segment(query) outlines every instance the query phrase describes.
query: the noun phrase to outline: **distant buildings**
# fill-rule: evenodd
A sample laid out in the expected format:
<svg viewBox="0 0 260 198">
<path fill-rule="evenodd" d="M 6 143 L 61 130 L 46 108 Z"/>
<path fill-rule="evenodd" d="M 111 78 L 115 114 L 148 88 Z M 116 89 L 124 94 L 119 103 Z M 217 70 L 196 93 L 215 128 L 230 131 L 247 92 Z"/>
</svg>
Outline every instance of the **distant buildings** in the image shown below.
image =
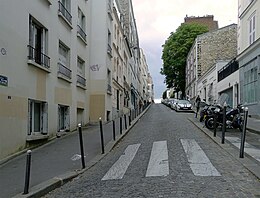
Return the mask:
<svg viewBox="0 0 260 198">
<path fill-rule="evenodd" d="M 141 58 L 138 37 L 131 0 L 117 1 L 118 0 L 90 1 L 80 0 L 76 1 L 68 0 L 53 1 L 49 0 L 26 2 L 19 1 L 12 3 L 7 0 L 2 0 L 0 11 L 0 63 L 1 67 L 0 74 L 0 160 L 27 147 L 37 141 L 53 138 L 57 135 L 76 129 L 78 123 L 85 125 L 89 123 L 96 123 L 100 117 L 106 122 L 131 111 L 138 111 L 141 105 L 150 100 L 152 94 L 148 84 L 152 82 L 145 58 Z M 19 7 L 19 12 L 13 11 Z"/>
<path fill-rule="evenodd" d="M 212 15 L 207 15 L 202 17 L 198 17 L 192 16 L 188 17 L 186 14 L 186 17 L 184 19 L 184 23 L 195 23 L 202 24 L 208 27 L 208 30 L 211 31 L 218 29 L 218 21 L 216 21 L 214 20 L 214 16 Z"/>
</svg>

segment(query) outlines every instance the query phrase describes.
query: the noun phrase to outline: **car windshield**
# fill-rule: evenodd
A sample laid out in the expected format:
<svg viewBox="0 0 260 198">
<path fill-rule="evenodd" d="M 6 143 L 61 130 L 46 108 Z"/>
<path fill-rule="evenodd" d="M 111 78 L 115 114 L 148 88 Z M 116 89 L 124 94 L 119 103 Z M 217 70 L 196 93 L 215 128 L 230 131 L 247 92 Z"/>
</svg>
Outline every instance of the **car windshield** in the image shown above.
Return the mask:
<svg viewBox="0 0 260 198">
<path fill-rule="evenodd" d="M 186 100 L 178 100 L 178 103 L 181 104 L 190 104 L 190 102 Z"/>
</svg>

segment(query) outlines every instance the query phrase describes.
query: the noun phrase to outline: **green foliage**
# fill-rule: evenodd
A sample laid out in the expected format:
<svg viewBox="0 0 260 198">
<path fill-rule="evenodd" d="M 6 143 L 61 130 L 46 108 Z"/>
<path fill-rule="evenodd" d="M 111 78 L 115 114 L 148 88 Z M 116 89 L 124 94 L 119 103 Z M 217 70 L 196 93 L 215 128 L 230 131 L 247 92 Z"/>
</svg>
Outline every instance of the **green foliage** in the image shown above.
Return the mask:
<svg viewBox="0 0 260 198">
<path fill-rule="evenodd" d="M 167 91 L 166 89 L 163 93 L 162 98 L 165 99 L 166 99 L 167 95 Z"/>
<path fill-rule="evenodd" d="M 189 24 L 184 23 L 177 28 L 176 32 L 172 32 L 168 38 L 163 46 L 162 58 L 163 62 L 163 66 L 160 73 L 165 76 L 165 82 L 168 88 L 175 87 L 175 91 L 182 91 L 182 93 L 185 93 L 185 75 L 186 59 L 191 47 L 192 47 L 193 43 L 197 36 L 208 31 L 207 26 L 195 23 Z"/>
</svg>

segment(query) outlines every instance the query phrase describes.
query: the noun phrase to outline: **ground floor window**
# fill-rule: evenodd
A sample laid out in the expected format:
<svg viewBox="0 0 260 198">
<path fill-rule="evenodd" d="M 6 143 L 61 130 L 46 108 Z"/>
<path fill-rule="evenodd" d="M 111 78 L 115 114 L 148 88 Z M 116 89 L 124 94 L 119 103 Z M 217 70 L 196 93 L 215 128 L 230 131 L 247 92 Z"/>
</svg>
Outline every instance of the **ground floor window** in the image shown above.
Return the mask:
<svg viewBox="0 0 260 198">
<path fill-rule="evenodd" d="M 33 133 L 38 133 L 47 134 L 48 130 L 48 106 L 46 102 L 34 100 L 29 99 L 28 102 L 28 135 L 30 135 Z"/>
<path fill-rule="evenodd" d="M 251 103 L 257 102 L 257 89 L 259 89 L 259 87 L 257 85 L 257 67 L 255 67 L 248 70 L 249 71 L 244 72 L 244 102 Z"/>
<path fill-rule="evenodd" d="M 58 121 L 59 125 L 58 127 L 58 131 L 69 131 L 70 125 L 70 119 L 69 114 L 70 116 L 69 106 L 59 105 L 58 106 Z"/>
</svg>

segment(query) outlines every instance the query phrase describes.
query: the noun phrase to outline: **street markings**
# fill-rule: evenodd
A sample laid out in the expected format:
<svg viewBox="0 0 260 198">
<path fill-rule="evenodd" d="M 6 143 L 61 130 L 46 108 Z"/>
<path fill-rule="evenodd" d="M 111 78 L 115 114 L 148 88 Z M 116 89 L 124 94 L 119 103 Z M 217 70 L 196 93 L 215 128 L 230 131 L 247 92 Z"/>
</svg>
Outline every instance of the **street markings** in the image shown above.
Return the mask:
<svg viewBox="0 0 260 198">
<path fill-rule="evenodd" d="M 260 154 L 259 149 L 258 149 L 255 147 L 251 145 L 246 142 L 245 141 L 244 152 L 246 153 L 256 159 L 256 160 L 260 162 Z M 226 139 L 235 146 L 240 149 L 241 139 L 237 137 L 228 137 L 224 138 Z"/>
<path fill-rule="evenodd" d="M 140 144 L 135 144 L 133 145 L 129 145 L 125 150 L 124 154 L 120 156 L 120 157 L 115 163 L 109 170 L 106 174 L 102 179 L 103 180 L 109 180 L 122 179 L 128 167 L 135 156 L 140 146 Z"/>
<path fill-rule="evenodd" d="M 190 167 L 192 171 L 195 176 L 222 176 L 217 170 L 212 164 L 204 152 L 194 139 L 181 139 L 181 143 L 186 154 Z M 153 142 L 152 151 L 151 149 L 150 157 L 146 172 L 145 177 L 152 177 L 169 176 L 169 163 L 168 154 L 167 141 L 157 141 Z M 103 181 L 108 180 L 115 180 L 122 179 L 127 170 L 129 166 L 133 160 L 141 144 L 134 144 L 127 147 L 124 152 L 103 177 L 102 179 Z"/>
<path fill-rule="evenodd" d="M 204 152 L 194 139 L 181 139 L 181 142 L 187 157 L 190 167 L 193 172 L 195 176 L 221 176 L 220 174 L 212 164 Z"/>
<path fill-rule="evenodd" d="M 165 141 L 157 141 L 159 142 L 154 142 L 153 145 L 152 149 L 148 166 L 146 174 L 146 177 L 157 176 L 165 176 L 169 175 L 169 170 L 168 155 L 167 142 Z"/>
</svg>

